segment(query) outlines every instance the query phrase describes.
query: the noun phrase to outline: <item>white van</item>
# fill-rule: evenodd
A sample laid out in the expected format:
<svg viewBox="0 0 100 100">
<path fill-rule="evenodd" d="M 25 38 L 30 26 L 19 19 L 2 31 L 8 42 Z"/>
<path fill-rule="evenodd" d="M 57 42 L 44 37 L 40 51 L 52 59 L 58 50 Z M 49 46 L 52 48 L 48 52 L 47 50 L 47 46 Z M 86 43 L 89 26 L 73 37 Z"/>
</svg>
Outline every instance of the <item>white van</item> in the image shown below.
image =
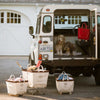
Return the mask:
<svg viewBox="0 0 100 100">
<path fill-rule="evenodd" d="M 43 61 L 42 64 L 51 72 L 49 73 L 53 73 L 64 70 L 65 71 L 75 76 L 82 74 L 85 76 L 89 76 L 93 74 L 94 74 L 97 86 L 98 85 L 100 85 L 100 77 L 99 79 L 100 73 L 100 59 L 99 61 L 100 55 L 100 38 L 99 40 L 100 34 L 100 15 L 99 17 L 100 6 L 96 5 L 75 5 L 71 4 L 69 5 L 49 5 L 42 8 L 39 14 L 37 19 L 36 34 L 33 35 L 33 27 L 31 26 L 29 27 L 29 31 L 30 33 L 33 37 L 33 42 L 31 48 L 31 52 L 29 57 L 29 61 L 33 66 L 33 64 L 37 64 L 38 60 L 42 60 Z M 80 38 L 79 35 L 79 30 L 80 28 L 89 30 L 88 31 L 88 35 L 87 40 L 85 37 L 87 36 L 83 36 L 83 38 Z M 86 32 L 82 35 L 86 35 L 87 32 Z M 98 20 L 98 24 L 97 22 Z"/>
</svg>

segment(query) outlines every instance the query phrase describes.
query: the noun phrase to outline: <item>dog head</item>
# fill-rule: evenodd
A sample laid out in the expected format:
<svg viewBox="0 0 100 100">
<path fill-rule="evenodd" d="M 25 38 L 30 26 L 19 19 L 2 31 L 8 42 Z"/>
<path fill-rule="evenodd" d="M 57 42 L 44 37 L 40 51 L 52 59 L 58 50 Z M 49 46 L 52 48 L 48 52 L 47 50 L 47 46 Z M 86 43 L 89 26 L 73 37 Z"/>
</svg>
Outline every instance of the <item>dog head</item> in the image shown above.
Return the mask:
<svg viewBox="0 0 100 100">
<path fill-rule="evenodd" d="M 66 52 L 70 51 L 71 55 L 75 49 L 74 45 L 70 42 L 69 41 L 65 43 L 67 44 L 64 45 L 64 49 Z"/>
<path fill-rule="evenodd" d="M 63 44 L 65 42 L 65 38 L 64 35 L 59 35 L 57 39 L 57 40 L 59 44 Z"/>
</svg>

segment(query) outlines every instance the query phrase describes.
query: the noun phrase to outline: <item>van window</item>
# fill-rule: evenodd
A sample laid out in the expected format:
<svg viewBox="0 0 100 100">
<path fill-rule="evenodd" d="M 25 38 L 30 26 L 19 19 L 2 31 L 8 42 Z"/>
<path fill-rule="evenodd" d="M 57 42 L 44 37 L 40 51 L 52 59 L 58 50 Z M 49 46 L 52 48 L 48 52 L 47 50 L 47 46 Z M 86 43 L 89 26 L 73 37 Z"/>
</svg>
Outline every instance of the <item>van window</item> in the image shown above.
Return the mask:
<svg viewBox="0 0 100 100">
<path fill-rule="evenodd" d="M 43 21 L 43 32 L 46 33 L 50 33 L 51 31 L 51 19 L 52 21 L 51 16 L 44 16 Z"/>
<path fill-rule="evenodd" d="M 100 14 L 97 18 L 97 22 L 99 26 L 100 24 Z"/>
</svg>

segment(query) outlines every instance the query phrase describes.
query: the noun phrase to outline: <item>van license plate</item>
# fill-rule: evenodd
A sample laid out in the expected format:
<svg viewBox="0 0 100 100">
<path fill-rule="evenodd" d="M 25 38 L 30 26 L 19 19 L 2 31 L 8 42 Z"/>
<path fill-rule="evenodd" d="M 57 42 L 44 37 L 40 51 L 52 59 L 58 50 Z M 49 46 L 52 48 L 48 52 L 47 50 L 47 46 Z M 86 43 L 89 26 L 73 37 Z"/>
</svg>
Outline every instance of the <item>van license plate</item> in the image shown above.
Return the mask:
<svg viewBox="0 0 100 100">
<path fill-rule="evenodd" d="M 50 45 L 46 46 L 48 45 L 40 45 L 40 52 L 52 52 L 53 50 L 53 49 Z"/>
</svg>

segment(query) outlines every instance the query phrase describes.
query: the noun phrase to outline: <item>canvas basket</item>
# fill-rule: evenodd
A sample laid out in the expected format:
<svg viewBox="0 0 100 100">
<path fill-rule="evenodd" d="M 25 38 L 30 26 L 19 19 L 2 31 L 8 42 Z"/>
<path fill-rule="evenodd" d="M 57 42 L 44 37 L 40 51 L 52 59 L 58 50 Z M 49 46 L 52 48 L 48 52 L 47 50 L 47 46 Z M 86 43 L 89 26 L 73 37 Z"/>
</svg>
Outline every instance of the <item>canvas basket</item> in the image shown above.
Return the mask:
<svg viewBox="0 0 100 100">
<path fill-rule="evenodd" d="M 13 95 L 22 95 L 27 92 L 27 89 L 28 81 L 14 81 L 8 80 L 6 81 L 7 89 L 8 94 Z"/>
<path fill-rule="evenodd" d="M 43 66 L 42 65 L 42 69 L 38 69 L 38 71 L 36 71 L 28 72 L 28 81 L 29 87 L 36 88 L 43 88 L 47 87 L 47 83 L 48 79 L 49 71 L 45 70 L 43 70 Z"/>
</svg>

